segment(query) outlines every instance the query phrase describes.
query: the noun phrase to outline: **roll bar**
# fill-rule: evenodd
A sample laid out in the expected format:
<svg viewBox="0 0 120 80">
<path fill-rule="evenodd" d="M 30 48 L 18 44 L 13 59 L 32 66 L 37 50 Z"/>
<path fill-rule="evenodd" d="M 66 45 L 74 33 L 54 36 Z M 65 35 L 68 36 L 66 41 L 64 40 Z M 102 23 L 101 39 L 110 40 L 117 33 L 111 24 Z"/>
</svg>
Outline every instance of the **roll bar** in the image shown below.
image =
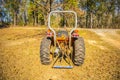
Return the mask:
<svg viewBox="0 0 120 80">
<path fill-rule="evenodd" d="M 49 13 L 48 22 L 48 27 L 52 32 L 53 30 L 54 36 L 54 43 L 56 47 L 56 34 L 55 30 L 51 27 L 50 22 L 50 18 L 53 13 L 73 13 L 75 16 L 75 27 L 71 30 L 69 36 L 70 34 L 69 39 L 69 48 L 71 45 L 71 34 L 77 27 L 77 16 L 76 12 L 72 11 L 52 11 Z"/>
</svg>

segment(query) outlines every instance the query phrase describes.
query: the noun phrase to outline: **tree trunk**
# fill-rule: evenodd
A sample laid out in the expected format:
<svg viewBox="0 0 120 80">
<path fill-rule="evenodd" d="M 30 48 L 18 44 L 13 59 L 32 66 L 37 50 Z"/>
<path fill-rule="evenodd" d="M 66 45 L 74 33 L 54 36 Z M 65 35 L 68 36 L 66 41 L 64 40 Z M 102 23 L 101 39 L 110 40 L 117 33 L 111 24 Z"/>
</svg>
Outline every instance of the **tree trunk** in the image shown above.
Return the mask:
<svg viewBox="0 0 120 80">
<path fill-rule="evenodd" d="M 86 11 L 86 28 L 88 28 L 88 13 Z"/>
<path fill-rule="evenodd" d="M 52 6 L 52 0 L 50 0 L 48 6 L 49 4 L 49 8 L 47 12 L 46 13 L 45 15 L 44 13 L 44 22 L 47 27 L 48 25 L 48 21 L 49 13 L 51 12 Z"/>
<path fill-rule="evenodd" d="M 23 21 L 25 27 L 27 24 L 27 18 L 26 11 L 24 11 L 23 16 Z"/>
<path fill-rule="evenodd" d="M 38 26 L 37 25 L 36 15 L 34 13 L 34 26 Z"/>
<path fill-rule="evenodd" d="M 33 11 L 33 26 L 36 26 L 37 24 L 36 18 L 35 11 Z"/>
<path fill-rule="evenodd" d="M 18 25 L 17 24 L 17 14 L 15 10 L 14 15 L 14 26 Z"/>
<path fill-rule="evenodd" d="M 27 16 L 28 18 L 27 13 L 27 9 L 25 5 L 24 15 L 23 13 L 24 17 L 23 16 L 24 21 L 24 26 L 26 26 L 28 22 Z"/>
<path fill-rule="evenodd" d="M 49 12 L 47 12 L 44 16 L 44 21 L 46 26 L 48 26 L 48 22 Z"/>
<path fill-rule="evenodd" d="M 90 27 L 93 28 L 93 15 L 91 11 L 90 16 Z"/>
</svg>

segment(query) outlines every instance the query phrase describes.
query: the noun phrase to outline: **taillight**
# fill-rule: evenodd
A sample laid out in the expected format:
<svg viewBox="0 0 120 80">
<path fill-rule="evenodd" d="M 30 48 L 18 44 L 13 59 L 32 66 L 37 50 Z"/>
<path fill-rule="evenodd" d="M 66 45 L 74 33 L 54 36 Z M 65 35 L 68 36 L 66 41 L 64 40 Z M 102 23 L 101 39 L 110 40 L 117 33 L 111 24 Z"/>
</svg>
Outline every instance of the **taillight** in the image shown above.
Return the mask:
<svg viewBox="0 0 120 80">
<path fill-rule="evenodd" d="M 76 33 L 80 32 L 78 30 L 74 30 L 75 34 Z"/>
<path fill-rule="evenodd" d="M 48 28 L 47 33 L 50 33 L 52 31 L 49 29 Z"/>
<path fill-rule="evenodd" d="M 79 37 L 78 31 L 79 32 L 78 30 L 74 30 L 72 34 L 72 37 L 76 37 L 75 38 Z"/>
<path fill-rule="evenodd" d="M 72 37 L 79 37 L 79 34 L 78 33 L 74 33 L 73 32 Z"/>
<path fill-rule="evenodd" d="M 49 28 L 47 32 L 47 37 L 52 37 L 53 35 L 53 34 Z"/>
</svg>

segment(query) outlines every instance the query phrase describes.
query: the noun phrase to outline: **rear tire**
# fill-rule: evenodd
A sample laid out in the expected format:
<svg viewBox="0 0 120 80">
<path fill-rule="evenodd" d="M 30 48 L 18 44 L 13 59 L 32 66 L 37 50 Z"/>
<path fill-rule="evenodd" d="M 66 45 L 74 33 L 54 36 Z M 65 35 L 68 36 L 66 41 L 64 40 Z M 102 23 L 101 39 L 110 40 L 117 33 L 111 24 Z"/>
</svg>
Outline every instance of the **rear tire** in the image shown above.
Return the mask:
<svg viewBox="0 0 120 80">
<path fill-rule="evenodd" d="M 77 38 L 74 42 L 74 52 L 73 59 L 74 65 L 79 66 L 83 64 L 84 63 L 85 51 L 84 39 L 81 37 Z"/>
<path fill-rule="evenodd" d="M 40 47 L 40 59 L 42 64 L 47 65 L 51 63 L 50 58 L 50 50 L 51 40 L 46 37 L 42 39 Z"/>
</svg>

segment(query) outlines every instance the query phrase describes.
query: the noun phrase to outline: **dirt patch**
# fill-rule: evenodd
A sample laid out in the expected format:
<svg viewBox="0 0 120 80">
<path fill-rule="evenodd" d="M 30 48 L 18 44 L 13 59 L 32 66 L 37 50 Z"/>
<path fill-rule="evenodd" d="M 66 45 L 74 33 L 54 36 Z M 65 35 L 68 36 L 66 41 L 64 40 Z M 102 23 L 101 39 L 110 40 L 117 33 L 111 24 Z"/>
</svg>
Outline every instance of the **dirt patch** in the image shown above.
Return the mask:
<svg viewBox="0 0 120 80">
<path fill-rule="evenodd" d="M 81 66 L 74 66 L 74 68 L 72 69 L 56 69 L 52 68 L 52 64 L 50 65 L 42 65 L 40 62 L 40 46 L 41 38 L 45 37 L 43 36 L 45 35 L 39 36 L 45 32 L 43 30 L 43 32 L 36 29 L 19 29 L 14 28 L 16 29 L 4 29 L 0 30 L 0 37 L 1 35 L 0 44 L 0 80 L 119 80 L 120 78 L 120 61 L 119 63 L 120 55 L 120 50 L 114 45 L 110 42 L 109 44 L 108 40 L 103 40 L 107 38 L 105 38 L 103 33 L 105 33 L 103 31 L 101 32 L 103 36 L 98 35 L 95 31 L 87 30 L 82 30 L 81 29 L 80 34 L 85 40 L 86 52 L 84 64 Z M 105 34 L 105 36 L 106 36 L 112 33 L 107 33 L 109 34 Z M 118 38 L 116 41 L 120 42 L 119 41 Z M 112 39 L 112 37 L 109 38 Z M 115 40 L 114 37 L 113 40 Z M 110 45 L 112 44 L 113 46 Z"/>
<path fill-rule="evenodd" d="M 5 46 L 12 46 L 21 45 L 25 43 L 32 42 L 30 41 L 35 41 L 37 39 L 33 38 L 27 38 L 25 39 L 21 39 L 13 41 L 4 41 L 2 45 Z"/>
<path fill-rule="evenodd" d="M 109 49 L 107 48 L 106 47 L 99 44 L 98 43 L 97 41 L 93 40 L 87 40 L 87 42 L 91 45 L 95 46 L 103 50 Z"/>
<path fill-rule="evenodd" d="M 120 42 L 117 40 L 120 40 L 120 35 L 118 34 L 117 33 L 118 30 L 113 30 L 109 29 L 111 30 L 108 29 L 106 30 L 90 30 L 92 31 L 99 35 L 100 37 L 101 35 L 101 39 L 102 39 L 108 43 L 112 44 L 114 46 L 119 49 L 120 49 Z"/>
</svg>

